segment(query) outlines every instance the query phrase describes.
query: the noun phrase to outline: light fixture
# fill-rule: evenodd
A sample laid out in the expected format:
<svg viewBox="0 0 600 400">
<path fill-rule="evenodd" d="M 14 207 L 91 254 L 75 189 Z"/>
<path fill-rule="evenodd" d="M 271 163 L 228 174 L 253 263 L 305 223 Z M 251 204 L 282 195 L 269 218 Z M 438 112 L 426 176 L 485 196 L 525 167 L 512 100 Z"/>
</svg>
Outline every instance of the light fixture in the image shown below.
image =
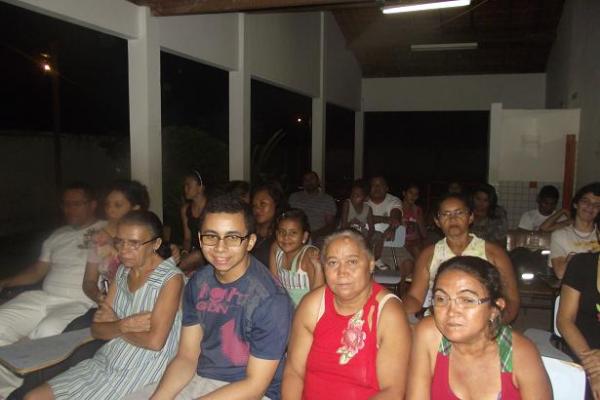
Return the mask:
<svg viewBox="0 0 600 400">
<path fill-rule="evenodd" d="M 430 10 L 448 8 L 466 6 L 470 5 L 471 0 L 451 0 L 447 1 L 443 1 L 423 3 L 414 4 L 398 5 L 391 5 L 382 7 L 382 12 L 385 14 L 389 14 L 411 12 Z"/>
<path fill-rule="evenodd" d="M 442 51 L 465 50 L 473 50 L 478 48 L 478 42 L 465 42 L 463 43 L 450 43 L 428 44 L 414 44 L 410 46 L 411 51 L 418 51 L 422 52 L 433 51 Z"/>
<path fill-rule="evenodd" d="M 532 273 L 522 273 L 521 275 L 521 279 L 525 281 L 531 280 L 535 278 L 533 277 L 536 276 Z"/>
</svg>

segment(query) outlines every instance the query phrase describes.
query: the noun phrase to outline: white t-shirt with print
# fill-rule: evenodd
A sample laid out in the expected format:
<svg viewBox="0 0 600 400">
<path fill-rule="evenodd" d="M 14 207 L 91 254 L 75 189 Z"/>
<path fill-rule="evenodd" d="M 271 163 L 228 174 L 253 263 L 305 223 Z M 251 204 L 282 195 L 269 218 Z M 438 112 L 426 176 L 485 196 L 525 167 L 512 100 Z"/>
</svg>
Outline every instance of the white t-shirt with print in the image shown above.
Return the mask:
<svg viewBox="0 0 600 400">
<path fill-rule="evenodd" d="M 595 252 L 600 251 L 600 245 L 598 241 L 597 231 L 591 232 L 582 232 L 578 231 L 571 225 L 552 232 L 550 251 L 551 249 L 550 259 L 567 256 L 571 253 L 578 253 Z"/>
<path fill-rule="evenodd" d="M 402 201 L 397 197 L 388 193 L 387 193 L 385 197 L 381 203 L 376 204 L 370 199 L 366 202 L 371 208 L 374 216 L 383 216 L 388 217 L 393 209 L 399 209 L 402 213 Z M 386 223 L 375 223 L 375 230 L 380 232 L 384 232 L 390 225 Z"/>
<path fill-rule="evenodd" d="M 92 302 L 83 292 L 82 287 L 87 258 L 89 241 L 93 233 L 104 227 L 105 221 L 99 221 L 88 227 L 79 229 L 71 226 L 64 226 L 53 232 L 43 244 L 39 260 L 50 263 L 50 269 L 43 282 L 43 290 L 52 295 L 84 301 Z"/>
</svg>

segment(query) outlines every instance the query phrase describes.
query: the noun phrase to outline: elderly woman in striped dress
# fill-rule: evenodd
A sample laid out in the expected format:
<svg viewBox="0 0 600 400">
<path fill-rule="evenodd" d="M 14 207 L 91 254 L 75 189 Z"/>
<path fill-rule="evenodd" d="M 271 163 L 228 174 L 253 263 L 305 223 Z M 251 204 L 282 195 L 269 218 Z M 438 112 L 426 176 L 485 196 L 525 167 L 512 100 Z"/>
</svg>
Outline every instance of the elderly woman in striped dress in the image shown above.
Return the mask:
<svg viewBox="0 0 600 400">
<path fill-rule="evenodd" d="M 118 399 L 145 385 L 158 381 L 177 350 L 181 319 L 179 307 L 183 281 L 182 274 L 171 259 L 166 259 L 168 250 L 161 240 L 162 224 L 156 215 L 147 211 L 132 211 L 119 222 L 116 237 L 113 241 L 122 263 L 104 301 L 95 315 L 91 333 L 97 339 L 111 340 L 99 350 L 93 358 L 82 362 L 27 394 L 26 399 L 72 399 L 85 400 Z"/>
</svg>

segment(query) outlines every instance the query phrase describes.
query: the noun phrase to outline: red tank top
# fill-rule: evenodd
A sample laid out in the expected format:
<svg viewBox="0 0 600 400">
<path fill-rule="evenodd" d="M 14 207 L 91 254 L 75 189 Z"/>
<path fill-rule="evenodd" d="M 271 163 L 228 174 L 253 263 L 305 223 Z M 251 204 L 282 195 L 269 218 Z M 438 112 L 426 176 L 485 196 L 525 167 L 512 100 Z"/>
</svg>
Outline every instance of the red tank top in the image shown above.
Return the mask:
<svg viewBox="0 0 600 400">
<path fill-rule="evenodd" d="M 351 316 L 343 316 L 337 313 L 334 307 L 334 295 L 328 287 L 325 288 L 324 313 L 317 323 L 313 336 L 313 342 L 307 360 L 304 383 L 303 400 L 330 400 L 334 398 L 349 400 L 361 400 L 370 398 L 379 391 L 379 386 L 376 371 L 378 303 L 376 297 L 383 287 L 373 282 L 371 294 L 362 310 Z M 369 314 L 372 322 L 369 330 Z"/>
<path fill-rule="evenodd" d="M 501 329 L 497 338 L 501 363 L 501 391 L 498 395 L 498 400 L 521 400 L 520 391 L 515 386 L 512 379 L 512 333 L 511 328 L 504 325 Z M 450 344 L 444 337 L 438 350 L 431 387 L 431 399 L 440 400 L 460 400 L 451 390 L 449 382 L 449 360 Z"/>
</svg>

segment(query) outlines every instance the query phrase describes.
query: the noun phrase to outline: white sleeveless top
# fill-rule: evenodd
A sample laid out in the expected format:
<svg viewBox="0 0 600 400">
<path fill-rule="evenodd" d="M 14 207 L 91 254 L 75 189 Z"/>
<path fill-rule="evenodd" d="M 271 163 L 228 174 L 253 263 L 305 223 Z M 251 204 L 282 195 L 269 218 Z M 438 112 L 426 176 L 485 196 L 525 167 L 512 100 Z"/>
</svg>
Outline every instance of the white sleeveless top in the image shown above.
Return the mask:
<svg viewBox="0 0 600 400">
<path fill-rule="evenodd" d="M 441 264 L 446 261 L 456 256 L 475 256 L 487 260 L 485 248 L 485 240 L 482 239 L 473 234 L 468 234 L 472 238 L 470 242 L 461 254 L 454 254 L 448 245 L 446 237 L 440 240 L 435 244 L 432 260 L 429 269 L 430 274 L 428 292 L 424 303 L 424 307 L 429 307 L 431 304 L 431 299 L 434 279 Z"/>
</svg>

